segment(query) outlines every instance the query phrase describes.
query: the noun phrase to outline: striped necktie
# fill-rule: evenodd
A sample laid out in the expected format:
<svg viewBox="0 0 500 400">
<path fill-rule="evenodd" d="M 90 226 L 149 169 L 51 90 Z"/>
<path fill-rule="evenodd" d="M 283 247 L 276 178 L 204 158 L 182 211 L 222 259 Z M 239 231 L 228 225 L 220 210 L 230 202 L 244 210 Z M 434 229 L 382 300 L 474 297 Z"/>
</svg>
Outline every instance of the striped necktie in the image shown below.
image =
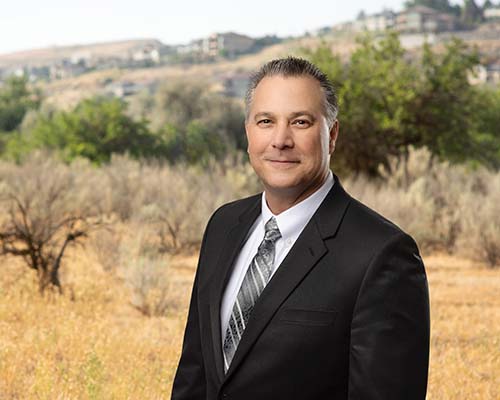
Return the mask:
<svg viewBox="0 0 500 400">
<path fill-rule="evenodd" d="M 257 253 L 252 260 L 245 275 L 237 296 L 230 318 L 223 345 L 224 365 L 225 373 L 228 370 L 242 336 L 243 332 L 246 327 L 249 317 L 257 300 L 270 278 L 275 256 L 275 242 L 282 237 L 277 225 L 276 219 L 272 216 L 265 225 L 265 233 L 264 238 L 258 248 Z"/>
</svg>

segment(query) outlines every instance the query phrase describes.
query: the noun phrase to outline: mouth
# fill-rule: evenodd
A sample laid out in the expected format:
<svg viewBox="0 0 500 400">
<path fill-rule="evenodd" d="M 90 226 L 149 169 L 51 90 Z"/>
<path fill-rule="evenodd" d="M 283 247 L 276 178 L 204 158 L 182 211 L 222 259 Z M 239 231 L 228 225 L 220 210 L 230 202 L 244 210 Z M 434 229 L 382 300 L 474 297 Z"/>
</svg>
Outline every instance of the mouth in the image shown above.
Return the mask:
<svg viewBox="0 0 500 400">
<path fill-rule="evenodd" d="M 266 159 L 266 161 L 274 163 L 285 164 L 297 164 L 301 161 L 295 160 L 291 160 L 273 159 Z"/>
<path fill-rule="evenodd" d="M 291 160 L 273 159 L 266 159 L 265 161 L 269 162 L 273 167 L 281 168 L 292 167 L 300 163 L 300 161 L 296 160 Z"/>
</svg>

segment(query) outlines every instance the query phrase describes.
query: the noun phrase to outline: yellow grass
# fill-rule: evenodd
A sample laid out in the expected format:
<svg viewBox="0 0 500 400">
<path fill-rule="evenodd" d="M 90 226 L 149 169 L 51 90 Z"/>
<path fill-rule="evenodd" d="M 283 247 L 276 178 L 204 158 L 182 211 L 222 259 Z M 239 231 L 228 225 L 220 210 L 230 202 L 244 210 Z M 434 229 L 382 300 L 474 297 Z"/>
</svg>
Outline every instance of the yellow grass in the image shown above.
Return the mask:
<svg viewBox="0 0 500 400">
<path fill-rule="evenodd" d="M 68 255 L 64 269 L 65 294 L 61 297 L 55 294 L 49 294 L 42 298 L 37 294 L 33 271 L 26 271 L 17 260 L 3 260 L 0 279 L 0 399 L 168 399 L 180 351 L 186 314 L 197 257 L 174 257 L 166 268 L 171 284 L 170 302 L 172 306 L 168 316 L 148 318 L 141 315 L 130 303 L 130 292 L 125 283 L 115 274 L 103 272 L 90 251 L 78 249 Z M 500 399 L 500 272 L 452 256 L 434 255 L 425 258 L 430 283 L 432 312 L 432 333 L 431 362 L 428 399 Z"/>
</svg>

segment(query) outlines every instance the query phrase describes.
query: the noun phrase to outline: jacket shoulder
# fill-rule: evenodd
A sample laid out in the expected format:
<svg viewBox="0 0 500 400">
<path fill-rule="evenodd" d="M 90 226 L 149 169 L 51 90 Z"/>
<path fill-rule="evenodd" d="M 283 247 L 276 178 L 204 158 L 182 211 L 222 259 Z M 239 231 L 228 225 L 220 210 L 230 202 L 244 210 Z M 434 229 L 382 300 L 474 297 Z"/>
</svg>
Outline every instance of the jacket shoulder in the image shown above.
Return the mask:
<svg viewBox="0 0 500 400">
<path fill-rule="evenodd" d="M 206 231 L 212 233 L 217 232 L 221 234 L 234 225 L 242 215 L 251 210 L 260 204 L 261 193 L 233 201 L 222 205 L 214 211 L 207 224 Z"/>
<path fill-rule="evenodd" d="M 405 237 L 411 241 L 415 242 L 413 238 L 399 226 L 395 223 L 355 198 L 351 197 L 351 200 L 342 224 L 340 233 L 346 237 L 354 241 L 360 246 L 366 249 L 379 249 L 384 246 L 387 242 L 397 237 Z"/>
</svg>

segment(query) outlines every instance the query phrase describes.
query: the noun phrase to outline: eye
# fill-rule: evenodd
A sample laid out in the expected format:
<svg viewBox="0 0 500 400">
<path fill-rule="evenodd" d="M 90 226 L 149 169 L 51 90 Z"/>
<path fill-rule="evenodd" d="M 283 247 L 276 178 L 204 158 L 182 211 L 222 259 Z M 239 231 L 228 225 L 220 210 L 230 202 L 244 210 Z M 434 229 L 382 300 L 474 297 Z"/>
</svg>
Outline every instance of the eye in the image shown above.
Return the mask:
<svg viewBox="0 0 500 400">
<path fill-rule="evenodd" d="M 312 124 L 311 123 L 309 120 L 303 119 L 298 119 L 293 121 L 293 124 L 298 126 L 301 127 L 308 127 Z"/>
<path fill-rule="evenodd" d="M 272 123 L 273 122 L 269 119 L 262 119 L 257 122 L 258 125 L 268 125 Z"/>
</svg>

